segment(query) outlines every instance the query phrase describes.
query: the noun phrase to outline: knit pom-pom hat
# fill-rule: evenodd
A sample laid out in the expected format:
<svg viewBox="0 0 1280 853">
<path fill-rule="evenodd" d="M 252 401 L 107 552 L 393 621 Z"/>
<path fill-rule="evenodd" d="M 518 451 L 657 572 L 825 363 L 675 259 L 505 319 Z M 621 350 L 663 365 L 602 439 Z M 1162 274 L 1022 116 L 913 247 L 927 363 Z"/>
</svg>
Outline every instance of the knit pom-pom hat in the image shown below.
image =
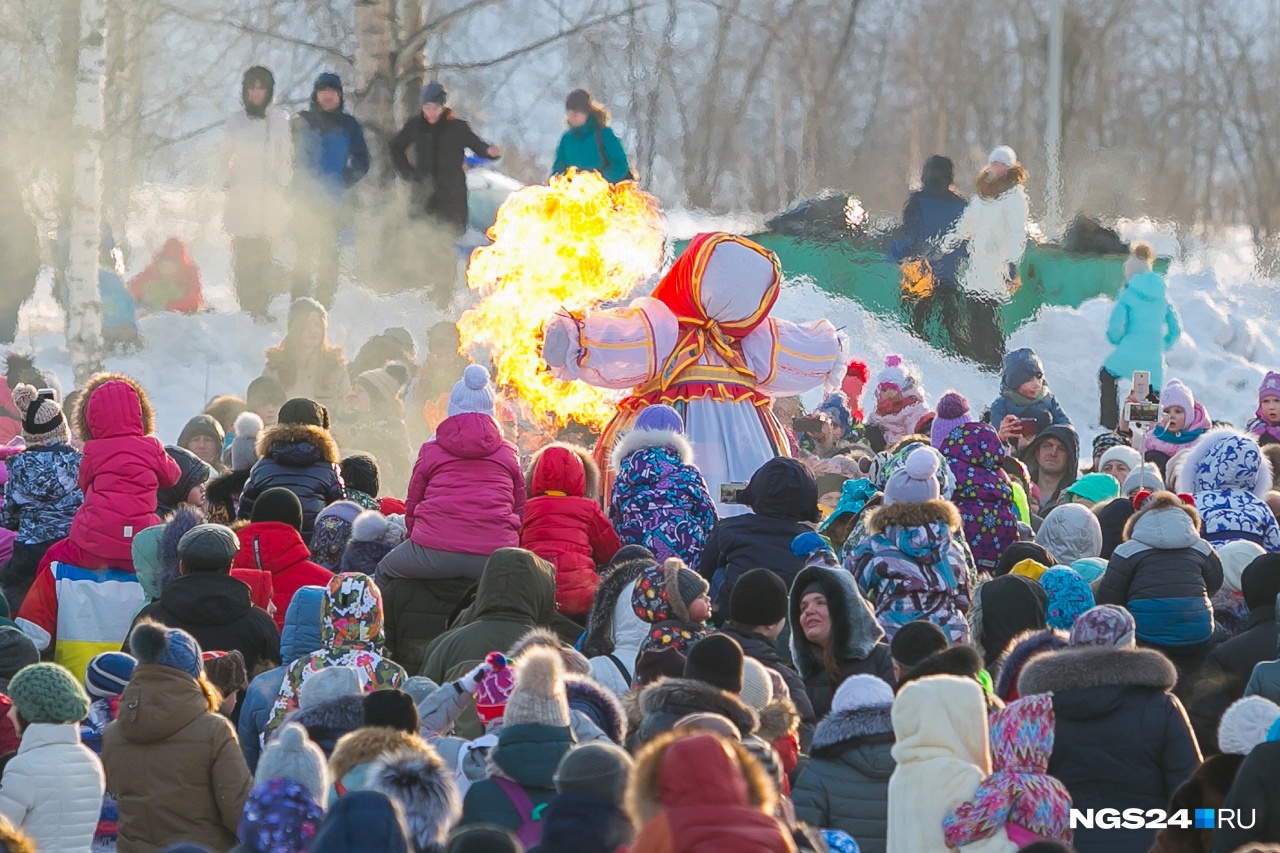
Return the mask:
<svg viewBox="0 0 1280 853">
<path fill-rule="evenodd" d="M 936 475 L 941 463 L 941 457 L 934 449 L 926 447 L 919 447 L 908 456 L 904 464 L 891 475 L 885 487 L 883 502 L 886 507 L 895 503 L 922 503 L 940 498 L 940 489 Z"/>
<path fill-rule="evenodd" d="M 972 420 L 969 403 L 958 391 L 948 391 L 939 399 L 936 409 L 936 414 L 930 430 L 930 444 L 936 448 L 940 448 L 950 434 L 952 430 Z"/>
<path fill-rule="evenodd" d="M 86 672 L 84 684 L 87 694 L 94 700 L 121 694 L 131 678 L 137 662 L 132 656 L 118 651 L 110 651 L 98 654 L 90 662 Z"/>
<path fill-rule="evenodd" d="M 1259 388 L 1259 404 L 1265 399 L 1269 397 L 1280 399 L 1280 372 L 1270 371 L 1265 376 Z"/>
<path fill-rule="evenodd" d="M 471 364 L 464 369 L 462 379 L 455 384 L 450 393 L 447 410 L 447 417 L 470 413 L 483 414 L 496 417 L 494 390 L 490 383 L 490 374 L 483 366 Z"/>
<path fill-rule="evenodd" d="M 69 435 L 65 416 L 59 403 L 54 399 L 39 397 L 38 389 L 32 385 L 21 383 L 12 390 L 12 400 L 18 412 L 22 413 L 22 435 L 27 447 L 69 442 Z"/>
<path fill-rule="evenodd" d="M 266 745 L 261 754 L 254 777 L 257 785 L 278 779 L 291 780 L 304 788 L 322 807 L 327 803 L 330 784 L 329 766 L 323 751 L 309 739 L 305 728 L 298 723 L 290 722 L 283 725 Z"/>
<path fill-rule="evenodd" d="M 149 620 L 143 620 L 136 624 L 129 637 L 129 647 L 140 664 L 151 664 L 169 667 L 185 673 L 198 682 L 203 672 L 202 653 L 198 643 L 191 635 L 180 629 L 171 629 Z"/>
<path fill-rule="evenodd" d="M 874 390 L 878 394 L 886 387 L 894 388 L 904 395 L 914 394 L 918 395 L 921 393 L 918 380 L 910 365 L 899 354 L 890 354 L 885 359 L 884 366 L 876 376 Z"/>
<path fill-rule="evenodd" d="M 506 705 L 515 685 L 514 669 L 503 654 L 493 651 L 485 658 L 491 669 L 479 682 L 475 696 L 475 705 L 478 717 L 486 724 L 503 717 Z"/>
<path fill-rule="evenodd" d="M 1161 394 L 1160 405 L 1163 410 L 1173 406 L 1182 408 L 1186 416 L 1185 428 L 1190 426 L 1194 418 L 1195 399 L 1192 390 L 1180 380 L 1175 378 L 1167 382 Z"/>
<path fill-rule="evenodd" d="M 514 688 L 506 703 L 503 719 L 506 726 L 530 724 L 560 727 L 568 727 L 570 723 L 570 713 L 560 655 L 548 649 L 534 648 L 525 653 L 517 663 Z"/>
</svg>

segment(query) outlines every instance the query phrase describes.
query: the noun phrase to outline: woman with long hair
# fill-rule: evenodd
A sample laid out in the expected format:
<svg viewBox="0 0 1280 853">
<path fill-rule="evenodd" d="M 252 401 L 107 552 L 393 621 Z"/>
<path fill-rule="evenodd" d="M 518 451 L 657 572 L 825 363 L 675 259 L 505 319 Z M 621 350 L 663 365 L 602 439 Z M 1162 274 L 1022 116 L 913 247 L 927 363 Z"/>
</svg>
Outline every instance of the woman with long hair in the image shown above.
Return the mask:
<svg viewBox="0 0 1280 853">
<path fill-rule="evenodd" d="M 290 308 L 286 335 L 278 345 L 267 350 L 263 375 L 278 382 L 284 391 L 286 399 L 301 397 L 316 401 L 333 410 L 342 410 L 350 384 L 342 348 L 330 345 L 327 340 L 327 311 L 320 303 L 305 296 L 294 301 Z"/>
<path fill-rule="evenodd" d="M 584 171 L 595 171 L 611 183 L 635 179 L 624 148 L 610 125 L 609 111 L 594 99 L 586 89 L 575 89 L 566 98 L 566 119 L 568 126 L 558 145 L 552 175 L 562 175 L 571 167 Z"/>
</svg>

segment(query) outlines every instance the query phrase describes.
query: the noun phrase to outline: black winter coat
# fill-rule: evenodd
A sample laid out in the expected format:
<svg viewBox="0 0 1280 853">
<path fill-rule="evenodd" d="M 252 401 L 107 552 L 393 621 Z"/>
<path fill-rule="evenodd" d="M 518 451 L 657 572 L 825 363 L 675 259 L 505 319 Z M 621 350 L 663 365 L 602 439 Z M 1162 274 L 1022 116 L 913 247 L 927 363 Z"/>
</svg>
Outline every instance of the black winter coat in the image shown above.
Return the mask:
<svg viewBox="0 0 1280 853">
<path fill-rule="evenodd" d="M 1105 560 L 1109 560 L 1115 550 L 1124 540 L 1124 529 L 1129 519 L 1136 513 L 1131 498 L 1122 496 L 1114 499 L 1095 511 L 1103 534 L 1103 543 L 1100 557 Z"/>
<path fill-rule="evenodd" d="M 464 162 L 467 148 L 481 158 L 488 159 L 489 144 L 479 138 L 467 122 L 452 115 L 447 109 L 440 120 L 433 125 L 420 113 L 409 120 L 390 142 L 390 155 L 396 170 L 401 178 L 411 183 L 411 211 L 415 217 L 434 216 L 450 224 L 460 232 L 465 231 L 468 219 L 468 196 Z M 407 155 L 411 148 L 413 153 L 412 163 Z"/>
<path fill-rule="evenodd" d="M 238 518 L 250 520 L 256 499 L 268 489 L 276 487 L 286 488 L 298 497 L 303 509 L 302 537 L 309 542 L 317 515 L 328 505 L 345 498 L 345 492 L 338 465 L 340 457 L 336 443 L 326 430 L 311 425 L 281 424 L 264 431 L 258 442 L 259 459 L 252 468 L 242 493 L 238 511 Z"/>
<path fill-rule="evenodd" d="M 451 618 L 457 616 L 463 602 L 476 587 L 476 582 L 466 578 L 432 580 L 408 579 L 393 580 L 382 586 L 386 642 L 389 655 L 403 666 L 408 673 L 419 674 L 425 663 L 427 650 L 433 641 L 451 627 Z"/>
<path fill-rule="evenodd" d="M 1242 697 L 1256 664 L 1276 659 L 1277 653 L 1276 607 L 1272 605 L 1250 609 L 1244 632 L 1213 649 L 1208 655 L 1203 668 L 1195 680 L 1196 693 L 1191 702 L 1191 713 L 1197 732 L 1205 742 L 1206 751 L 1216 752 L 1216 734 L 1218 721 L 1228 706 Z"/>
<path fill-rule="evenodd" d="M 750 632 L 734 623 L 729 623 L 720 631 L 736 640 L 742 648 L 744 656 L 753 658 L 765 666 L 778 673 L 787 686 L 792 701 L 795 705 L 800 719 L 800 728 L 799 732 L 802 751 L 807 751 L 817 720 L 813 707 L 806 692 L 804 682 L 795 670 L 777 653 L 777 645 L 762 635 Z"/>
<path fill-rule="evenodd" d="M 1249 822 L 1249 812 L 1253 812 L 1253 826 L 1249 829 L 1222 827 L 1215 830 L 1213 836 L 1215 850 L 1234 851 L 1250 842 L 1273 842 L 1280 837 L 1280 742 L 1264 742 L 1254 747 L 1240 766 L 1222 808 L 1243 810 L 1243 822 Z"/>
<path fill-rule="evenodd" d="M 1176 680 L 1175 668 L 1158 651 L 1109 647 L 1067 648 L 1038 656 L 1027 664 L 1018 682 L 1019 696 L 1052 693 L 1055 719 L 1054 742 L 1047 772 L 1066 785 L 1075 809 L 1166 808 L 1174 792 L 1190 777 L 1202 759 L 1182 706 L 1170 692 Z M 1146 853 L 1154 842 L 1155 830 L 1076 829 L 1075 848 L 1092 853 Z"/>
<path fill-rule="evenodd" d="M 267 668 L 280 665 L 279 635 L 273 619 L 263 610 L 252 604 L 248 585 L 230 575 L 213 572 L 198 572 L 181 576 L 168 583 L 161 593 L 159 600 L 143 608 L 134 620 L 149 618 L 168 627 L 185 630 L 195 638 L 203 651 L 240 651 L 244 659 L 246 671 L 251 678 L 261 663 Z"/>
</svg>

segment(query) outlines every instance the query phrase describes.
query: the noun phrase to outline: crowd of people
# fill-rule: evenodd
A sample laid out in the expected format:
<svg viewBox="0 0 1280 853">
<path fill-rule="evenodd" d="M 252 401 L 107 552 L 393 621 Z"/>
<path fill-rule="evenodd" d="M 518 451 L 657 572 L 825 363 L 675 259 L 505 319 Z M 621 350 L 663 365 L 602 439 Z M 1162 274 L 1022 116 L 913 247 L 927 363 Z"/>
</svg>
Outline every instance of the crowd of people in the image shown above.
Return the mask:
<svg viewBox="0 0 1280 853">
<path fill-rule="evenodd" d="M 286 334 L 243 395 L 218 396 L 165 445 L 145 390 L 127 375 L 99 374 L 64 398 L 28 356 L 9 356 L 0 422 L 2 449 L 0 680 L 0 850 L 54 852 L 194 850 L 288 853 L 342 851 L 939 851 L 952 849 L 1229 852 L 1280 839 L 1274 742 L 1280 740 L 1280 672 L 1276 611 L 1280 574 L 1280 373 L 1268 373 L 1244 430 L 1212 419 L 1187 383 L 1161 377 L 1162 343 L 1127 356 L 1164 384 L 1131 392 L 1115 430 L 1101 433 L 1087 452 L 1032 349 L 1006 353 L 995 399 L 977 407 L 953 390 L 932 401 L 915 366 L 893 354 L 876 371 L 858 361 L 811 412 L 782 397 L 768 413 L 790 451 L 765 462 L 736 493 L 708 489 L 681 405 L 649 404 L 597 453 L 518 423 L 484 367 L 459 359 L 456 327 L 432 329 L 422 363 L 411 333 L 392 328 L 368 341 L 351 362 L 327 340 L 326 307 L 307 296 L 293 301 Z M 1072 828 L 1071 809 L 1251 809 L 1252 827 Z M 1154 424 L 1132 415 L 1151 400 L 1161 414 Z M 1147 274 L 1138 248 L 1131 274 Z"/>
</svg>

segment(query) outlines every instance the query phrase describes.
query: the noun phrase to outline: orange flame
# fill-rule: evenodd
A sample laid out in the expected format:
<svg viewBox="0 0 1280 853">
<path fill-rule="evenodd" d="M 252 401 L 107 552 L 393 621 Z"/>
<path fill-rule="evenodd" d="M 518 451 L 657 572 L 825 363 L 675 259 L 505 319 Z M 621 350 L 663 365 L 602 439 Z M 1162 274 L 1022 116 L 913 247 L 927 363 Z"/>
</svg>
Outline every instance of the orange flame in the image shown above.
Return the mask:
<svg viewBox="0 0 1280 853">
<path fill-rule="evenodd" d="M 467 269 L 467 285 L 481 295 L 479 304 L 465 312 L 457 324 L 464 347 L 486 347 L 493 362 L 497 387 L 520 397 L 531 420 L 547 428 L 573 421 L 599 430 L 617 413 L 618 394 L 583 383 L 555 380 L 541 359 L 544 322 L 562 307 L 576 313 L 625 298 L 658 269 L 663 254 L 663 235 L 658 200 L 631 182 L 611 185 L 596 173 L 572 171 L 552 178 L 549 186 L 528 186 L 514 193 L 501 206 L 489 235 L 494 244 L 475 251 Z"/>
</svg>

